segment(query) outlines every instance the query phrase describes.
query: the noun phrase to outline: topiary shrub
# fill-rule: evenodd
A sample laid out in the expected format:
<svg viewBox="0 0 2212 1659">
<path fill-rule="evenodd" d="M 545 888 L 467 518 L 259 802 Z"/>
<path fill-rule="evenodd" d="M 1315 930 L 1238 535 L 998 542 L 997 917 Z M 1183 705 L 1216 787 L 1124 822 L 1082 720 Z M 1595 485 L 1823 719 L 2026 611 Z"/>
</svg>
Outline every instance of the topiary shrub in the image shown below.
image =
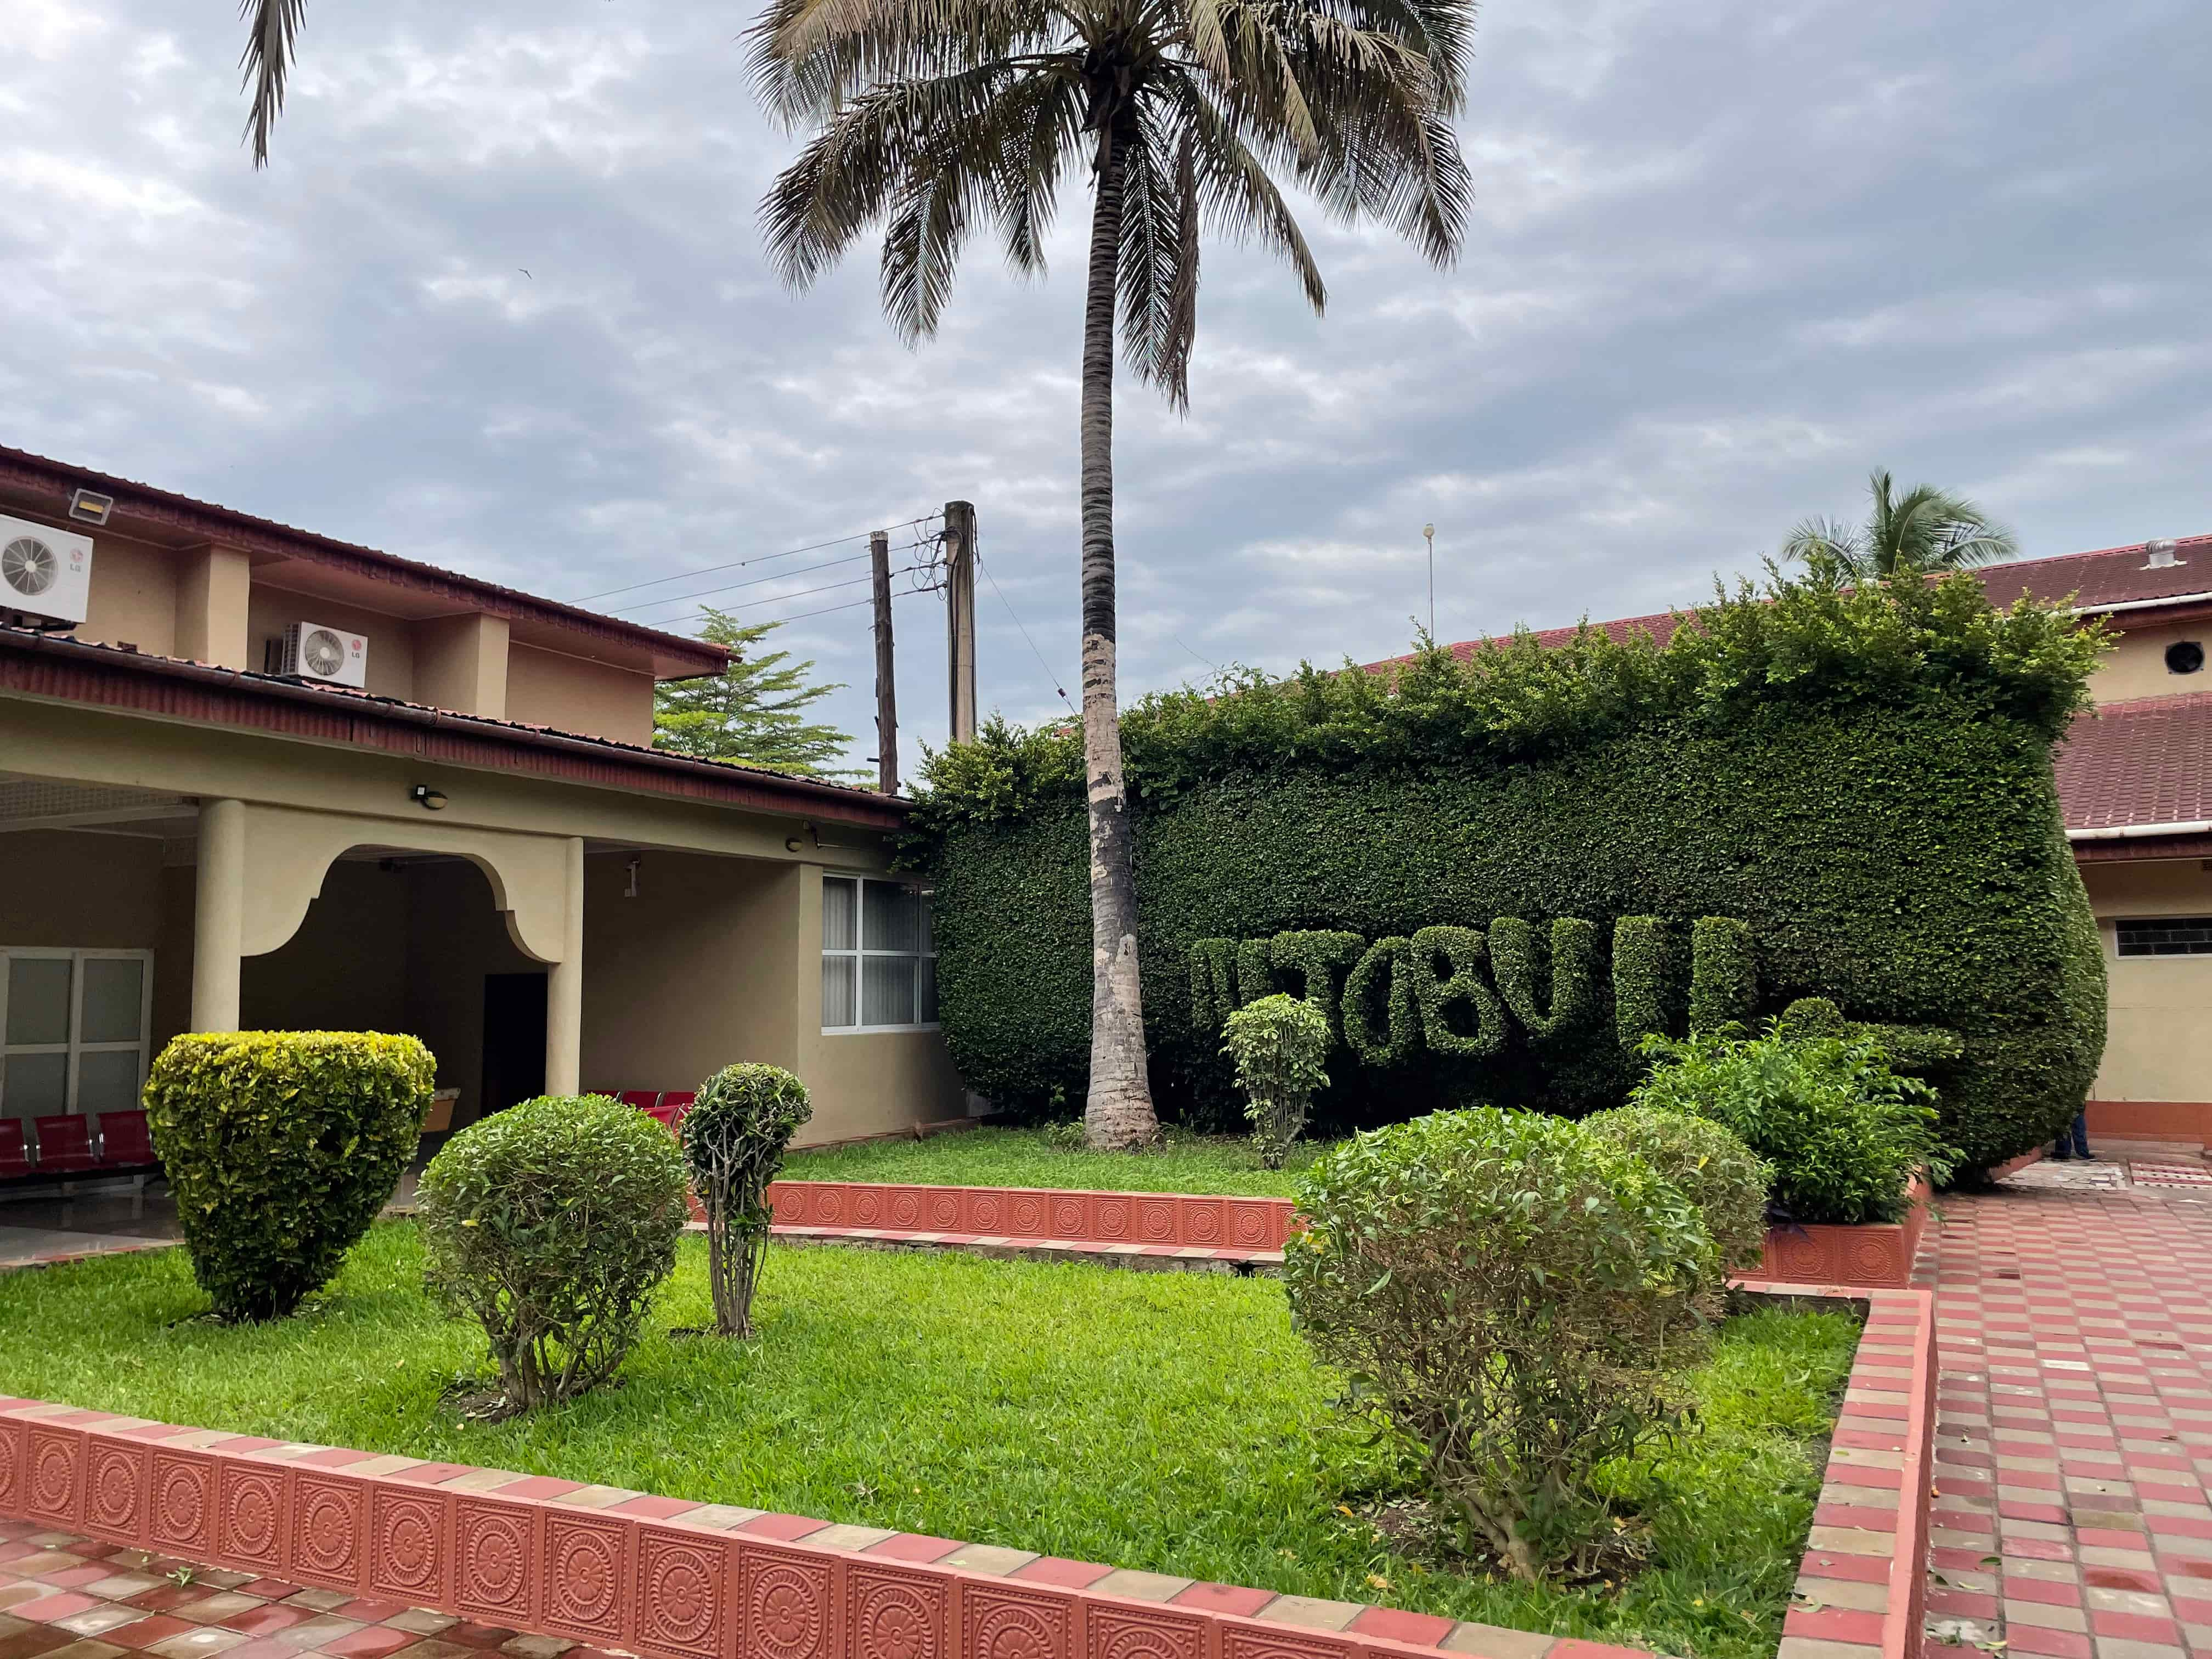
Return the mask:
<svg viewBox="0 0 2212 1659">
<path fill-rule="evenodd" d="M 265 1320 L 284 1316 L 329 1280 L 391 1196 L 417 1145 L 434 1084 L 435 1062 L 415 1037 L 369 1033 L 242 1031 L 179 1036 L 167 1043 L 151 1067 L 143 1097 L 155 1148 L 171 1183 L 195 1279 L 226 1321 Z"/>
<path fill-rule="evenodd" d="M 1582 1121 L 1584 1127 L 1643 1158 L 1697 1206 L 1717 1250 L 1717 1265 L 1723 1272 L 1756 1267 L 1762 1263 L 1771 1170 L 1732 1130 L 1717 1121 L 1637 1105 L 1599 1113 Z"/>
<path fill-rule="evenodd" d="M 1297 1322 L 1320 1359 L 1351 1378 L 1353 1399 L 1414 1453 L 1437 1508 L 1524 1581 L 1571 1559 L 1601 1528 L 1604 1505 L 1591 1486 L 1592 1471 L 1677 1417 L 1668 1374 L 1697 1352 L 1705 1322 L 1692 1316 L 1692 1299 L 1714 1273 L 1715 1247 L 1693 1204 L 1649 1164 L 1610 1139 L 1565 1119 L 1486 1108 L 1433 1115 L 1361 1135 L 1328 1152 L 1300 1182 L 1298 1205 L 1309 1224 L 1285 1246 L 1285 1284 Z"/>
<path fill-rule="evenodd" d="M 724 1066 L 704 1083 L 680 1127 L 682 1153 L 707 1218 L 710 1279 L 718 1334 L 744 1339 L 752 1335 L 750 1312 L 763 1266 L 772 1214 L 765 1197 L 796 1132 L 812 1117 L 805 1085 L 791 1073 L 770 1065 L 745 1063 Z"/>
<path fill-rule="evenodd" d="M 1771 1209 L 1782 1222 L 1846 1224 L 1895 1220 L 1907 1207 L 1906 1185 L 1919 1173 L 1938 1182 L 1948 1176 L 1959 1153 L 1939 1138 L 1936 1092 L 1924 1083 L 1892 1071 L 1878 1038 L 1866 1035 L 1794 1036 L 1778 1020 L 1756 1036 L 1702 1032 L 1681 1042 L 1650 1038 L 1645 1048 L 1658 1062 L 1632 1097 L 1632 1106 L 1703 1117 L 1724 1126 L 1771 1166 Z"/>
<path fill-rule="evenodd" d="M 430 1164 L 418 1187 L 418 1208 L 426 1244 L 426 1286 L 447 1311 L 480 1322 L 499 1370 L 506 1410 L 524 1411 L 571 1398 L 612 1376 L 636 1340 L 654 1286 L 670 1273 L 687 1212 L 684 1161 L 667 1130 L 647 1115 L 604 1097 L 543 1097 L 520 1103 L 459 1132 Z"/>
<path fill-rule="evenodd" d="M 1304 1127 L 1313 1094 L 1328 1082 L 1323 1062 L 1332 1038 L 1328 1021 L 1310 1001 L 1277 994 L 1249 1004 L 1228 1016 L 1224 1052 L 1232 1059 L 1247 1101 L 1246 1110 L 1262 1168 L 1279 1170 Z"/>
</svg>

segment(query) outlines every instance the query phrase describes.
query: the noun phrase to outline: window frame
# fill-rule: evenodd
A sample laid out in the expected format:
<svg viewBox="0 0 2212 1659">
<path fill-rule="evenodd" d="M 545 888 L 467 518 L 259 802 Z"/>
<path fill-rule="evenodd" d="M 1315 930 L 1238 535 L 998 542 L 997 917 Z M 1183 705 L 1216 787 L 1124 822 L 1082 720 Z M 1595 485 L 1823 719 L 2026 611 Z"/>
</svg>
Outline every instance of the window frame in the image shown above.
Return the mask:
<svg viewBox="0 0 2212 1659">
<path fill-rule="evenodd" d="M 933 986 L 937 956 L 933 915 L 921 930 L 921 948 L 913 952 L 868 949 L 866 945 L 866 891 L 868 885 L 891 886 L 927 899 L 934 890 L 921 884 L 857 872 L 835 871 L 823 874 L 823 886 L 833 881 L 854 884 L 854 945 L 847 950 L 821 945 L 819 954 L 823 963 L 841 958 L 851 963 L 851 984 L 854 1023 L 839 1027 L 819 1024 L 823 1037 L 841 1037 L 939 1031 L 941 1021 L 875 1025 L 865 1023 L 864 963 L 870 957 L 915 962 L 915 994 L 918 1004 L 921 993 L 923 961 L 931 963 L 930 978 Z"/>
<path fill-rule="evenodd" d="M 2212 946 L 2203 950 L 2169 951 L 2130 951 L 2125 948 L 2122 934 L 2123 928 L 2172 927 L 2191 924 L 2212 926 L 2212 915 L 2199 914 L 2109 917 L 2112 928 L 2113 961 L 2131 963 L 2158 961 L 2181 962 L 2212 962 Z"/>
<path fill-rule="evenodd" d="M 66 1055 L 64 1099 L 60 1115 L 86 1115 L 80 1103 L 82 1058 L 87 1054 L 136 1052 L 138 1061 L 132 1097 L 135 1104 L 143 1090 L 150 1061 L 150 1018 L 155 953 L 152 949 L 0 945 L 0 1118 L 19 1117 L 27 1122 L 31 1115 L 11 1111 L 6 1096 L 6 1061 L 15 1056 Z M 61 1043 L 10 1043 L 6 1041 L 9 991 L 12 978 L 11 963 L 17 959 L 68 961 L 70 973 L 68 1041 Z M 142 964 L 137 1037 L 131 1041 L 88 1042 L 82 1040 L 85 985 L 84 963 L 102 960 L 132 960 Z"/>
</svg>

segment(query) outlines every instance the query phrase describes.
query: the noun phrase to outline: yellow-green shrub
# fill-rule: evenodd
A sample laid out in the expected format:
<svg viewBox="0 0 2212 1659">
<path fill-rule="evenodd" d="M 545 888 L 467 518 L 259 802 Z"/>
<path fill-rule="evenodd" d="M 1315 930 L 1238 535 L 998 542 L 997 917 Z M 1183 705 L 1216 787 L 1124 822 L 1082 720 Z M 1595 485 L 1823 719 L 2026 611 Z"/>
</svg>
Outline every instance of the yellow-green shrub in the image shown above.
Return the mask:
<svg viewBox="0 0 2212 1659">
<path fill-rule="evenodd" d="M 170 1042 L 153 1065 L 143 1097 L 155 1148 L 170 1180 L 196 1279 L 226 1320 L 263 1320 L 281 1316 L 330 1279 L 391 1195 L 416 1146 L 434 1085 L 435 1061 L 417 1038 L 374 1033 L 243 1031 L 179 1036 Z"/>
</svg>

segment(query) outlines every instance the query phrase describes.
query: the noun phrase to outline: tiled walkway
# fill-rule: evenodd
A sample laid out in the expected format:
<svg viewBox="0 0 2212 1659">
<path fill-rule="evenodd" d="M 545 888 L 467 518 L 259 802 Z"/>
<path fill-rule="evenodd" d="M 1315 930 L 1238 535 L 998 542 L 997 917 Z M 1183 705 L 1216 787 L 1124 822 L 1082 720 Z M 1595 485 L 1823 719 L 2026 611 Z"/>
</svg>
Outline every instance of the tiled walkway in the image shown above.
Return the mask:
<svg viewBox="0 0 2212 1659">
<path fill-rule="evenodd" d="M 1941 1379 L 1927 1652 L 1936 1657 L 1964 1647 L 2062 1659 L 2179 1659 L 2212 1650 L 2212 1200 L 2199 1161 L 2172 1158 L 2132 1166 L 2036 1166 L 1994 1196 L 1946 1196 L 1919 1260 L 1918 1282 L 1936 1289 Z"/>
<path fill-rule="evenodd" d="M 277 1579 L 200 1567 L 46 1529 L 36 1522 L 0 1522 L 0 1659 L 301 1659 L 311 1654 L 356 1659 L 488 1659 L 494 1650 L 517 1659 L 599 1659 L 598 1650 L 569 1641 L 516 1632 L 322 1589 L 303 1589 Z"/>
</svg>

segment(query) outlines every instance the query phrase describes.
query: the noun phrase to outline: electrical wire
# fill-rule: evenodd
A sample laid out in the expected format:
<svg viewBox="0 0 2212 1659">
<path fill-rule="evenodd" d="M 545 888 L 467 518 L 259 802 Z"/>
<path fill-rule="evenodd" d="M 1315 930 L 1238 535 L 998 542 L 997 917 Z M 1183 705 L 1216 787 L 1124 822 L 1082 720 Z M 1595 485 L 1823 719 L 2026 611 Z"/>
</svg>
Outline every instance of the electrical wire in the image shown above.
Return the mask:
<svg viewBox="0 0 2212 1659">
<path fill-rule="evenodd" d="M 864 552 L 743 581 L 688 593 L 635 603 L 623 607 L 611 608 L 609 614 L 621 616 L 627 612 L 662 604 L 681 603 L 811 574 L 839 566 L 868 559 L 872 556 Z"/>
<path fill-rule="evenodd" d="M 1079 714 L 1058 681 L 1048 661 L 988 568 L 983 562 L 980 550 L 981 536 L 976 537 L 975 557 L 978 568 L 982 570 L 1006 609 L 1045 672 L 1048 682 L 1054 684 L 1055 692 L 1072 714 Z"/>
<path fill-rule="evenodd" d="M 769 605 L 799 598 L 806 597 L 873 580 L 872 574 L 780 595 L 766 596 L 746 603 L 752 605 Z M 658 622 L 653 626 L 663 629 L 672 629 L 704 618 L 708 613 L 702 611 L 691 616 Z M 923 567 L 915 564 L 890 573 L 893 578 L 908 574 Z M 872 603 L 872 599 L 854 601 L 854 605 Z M 824 614 L 820 611 L 806 614 Z M 841 609 L 846 607 L 837 606 L 830 609 Z"/>
<path fill-rule="evenodd" d="M 876 531 L 867 530 L 781 552 L 677 574 L 586 596 L 567 603 L 577 605 L 671 581 L 741 568 L 865 539 Z M 902 523 L 881 528 L 902 529 L 924 523 L 942 516 L 941 513 L 924 514 Z"/>
</svg>

